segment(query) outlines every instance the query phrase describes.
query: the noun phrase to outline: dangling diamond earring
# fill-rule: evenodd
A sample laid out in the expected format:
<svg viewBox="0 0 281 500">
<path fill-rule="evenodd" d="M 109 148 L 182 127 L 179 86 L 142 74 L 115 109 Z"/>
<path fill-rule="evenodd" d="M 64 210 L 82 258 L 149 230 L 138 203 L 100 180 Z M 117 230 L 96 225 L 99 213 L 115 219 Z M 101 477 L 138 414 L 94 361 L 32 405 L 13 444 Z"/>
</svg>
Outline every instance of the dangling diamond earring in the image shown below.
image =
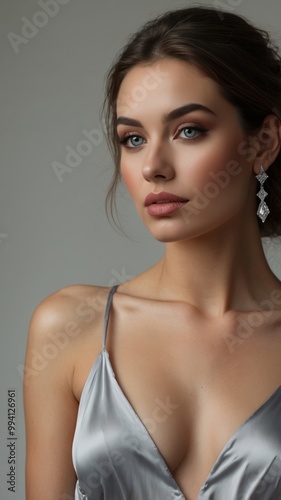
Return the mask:
<svg viewBox="0 0 281 500">
<path fill-rule="evenodd" d="M 261 164 L 259 174 L 255 176 L 259 181 L 260 183 L 260 189 L 257 195 L 260 199 L 261 200 L 257 211 L 257 215 L 259 216 L 263 223 L 264 223 L 270 211 L 265 201 L 264 200 L 265 198 L 268 194 L 264 189 L 263 185 L 268 176 L 264 170 L 263 166 Z"/>
</svg>

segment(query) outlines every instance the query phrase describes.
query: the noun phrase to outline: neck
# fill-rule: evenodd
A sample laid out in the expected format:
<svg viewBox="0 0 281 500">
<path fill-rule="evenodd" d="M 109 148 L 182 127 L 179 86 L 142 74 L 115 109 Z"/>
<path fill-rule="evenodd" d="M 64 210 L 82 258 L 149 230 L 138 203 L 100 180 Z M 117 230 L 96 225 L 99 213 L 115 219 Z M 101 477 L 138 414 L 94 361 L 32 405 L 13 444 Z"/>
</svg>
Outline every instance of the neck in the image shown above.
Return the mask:
<svg viewBox="0 0 281 500">
<path fill-rule="evenodd" d="M 219 317 L 229 310 L 247 310 L 259 308 L 264 300 L 268 300 L 273 290 L 280 287 L 280 283 L 269 267 L 265 257 L 260 235 L 256 221 L 249 225 L 249 221 L 244 225 L 234 221 L 232 226 L 228 223 L 227 227 L 222 227 L 199 237 L 179 241 L 166 244 L 166 251 L 163 258 L 155 267 L 156 274 L 154 282 L 163 297 L 185 301 L 191 304 L 208 316 Z"/>
</svg>

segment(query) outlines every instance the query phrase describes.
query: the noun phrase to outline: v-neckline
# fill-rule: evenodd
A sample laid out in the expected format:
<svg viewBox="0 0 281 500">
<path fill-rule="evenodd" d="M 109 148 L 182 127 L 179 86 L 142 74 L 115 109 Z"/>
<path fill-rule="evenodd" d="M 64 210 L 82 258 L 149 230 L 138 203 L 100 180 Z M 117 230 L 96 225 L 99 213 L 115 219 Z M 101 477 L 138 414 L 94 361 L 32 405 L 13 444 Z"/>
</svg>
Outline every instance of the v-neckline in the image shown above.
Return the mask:
<svg viewBox="0 0 281 500">
<path fill-rule="evenodd" d="M 244 426 L 254 419 L 255 416 L 271 402 L 281 389 L 281 384 L 255 411 L 241 423 L 228 440 L 218 455 L 216 460 L 211 469 L 206 479 L 200 489 L 198 495 L 198 500 L 199 500 L 201 494 L 203 494 L 215 468 L 224 455 L 231 444 L 240 432 Z M 135 416 L 148 437 L 149 442 L 153 445 L 158 456 L 171 477 L 177 488 L 179 493 L 184 496 L 184 500 L 186 498 L 179 485 L 173 475 L 158 447 L 148 430 L 139 416 L 134 409 L 132 405 L 126 396 L 119 383 L 117 379 L 111 363 L 109 353 L 104 346 L 101 353 L 106 354 L 106 358 L 109 366 L 114 378 L 117 387 L 121 395 L 125 401 L 130 410 Z"/>
</svg>

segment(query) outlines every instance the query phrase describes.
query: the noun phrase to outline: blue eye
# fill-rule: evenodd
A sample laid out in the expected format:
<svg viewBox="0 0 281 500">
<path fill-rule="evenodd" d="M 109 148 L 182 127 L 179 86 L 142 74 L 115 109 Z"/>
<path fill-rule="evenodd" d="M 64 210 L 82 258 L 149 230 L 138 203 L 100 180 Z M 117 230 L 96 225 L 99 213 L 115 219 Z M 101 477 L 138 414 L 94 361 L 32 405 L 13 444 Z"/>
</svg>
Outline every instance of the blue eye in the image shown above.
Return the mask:
<svg viewBox="0 0 281 500">
<path fill-rule="evenodd" d="M 124 145 L 129 148 L 136 148 L 142 145 L 144 140 L 141 136 L 130 134 L 128 134 L 119 140 L 119 143 Z M 128 142 L 131 141 L 131 145 L 128 145 Z"/>
<path fill-rule="evenodd" d="M 179 130 L 177 134 L 180 138 L 185 139 L 194 140 L 199 136 L 207 132 L 207 129 L 197 126 L 184 126 Z M 130 149 L 137 149 L 145 143 L 145 139 L 137 134 L 129 133 L 119 139 L 119 143 Z M 180 135 L 184 132 L 184 136 Z"/>
<path fill-rule="evenodd" d="M 184 133 L 184 137 L 182 138 L 193 139 L 197 137 L 197 133 L 201 133 L 201 134 L 207 131 L 206 129 L 201 127 L 196 126 L 186 126 L 182 128 L 179 131 L 181 135 L 182 131 Z M 193 134 L 196 133 L 196 135 Z"/>
</svg>

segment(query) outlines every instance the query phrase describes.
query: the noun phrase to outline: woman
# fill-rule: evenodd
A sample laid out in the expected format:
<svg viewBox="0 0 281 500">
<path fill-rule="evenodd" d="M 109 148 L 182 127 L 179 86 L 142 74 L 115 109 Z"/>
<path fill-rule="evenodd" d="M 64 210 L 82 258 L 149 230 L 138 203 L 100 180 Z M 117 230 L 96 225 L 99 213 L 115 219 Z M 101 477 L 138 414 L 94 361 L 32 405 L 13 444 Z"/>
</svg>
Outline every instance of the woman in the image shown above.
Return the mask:
<svg viewBox="0 0 281 500">
<path fill-rule="evenodd" d="M 281 284 L 269 267 L 263 252 L 261 237 L 281 235 L 280 189 L 281 147 L 281 64 L 277 49 L 271 43 L 267 34 L 239 16 L 214 9 L 195 7 L 169 12 L 146 24 L 130 40 L 108 73 L 104 109 L 109 139 L 117 169 L 107 200 L 113 206 L 112 196 L 121 174 L 141 218 L 153 237 L 165 244 L 165 253 L 159 262 L 139 275 L 115 287 L 70 286 L 55 292 L 38 305 L 31 318 L 25 368 L 32 366 L 32 357 L 56 344 L 58 353 L 37 375 L 27 372 L 25 382 L 25 404 L 27 435 L 27 500 L 87 499 L 130 500 L 200 499 L 205 500 L 281 499 Z"/>
</svg>

